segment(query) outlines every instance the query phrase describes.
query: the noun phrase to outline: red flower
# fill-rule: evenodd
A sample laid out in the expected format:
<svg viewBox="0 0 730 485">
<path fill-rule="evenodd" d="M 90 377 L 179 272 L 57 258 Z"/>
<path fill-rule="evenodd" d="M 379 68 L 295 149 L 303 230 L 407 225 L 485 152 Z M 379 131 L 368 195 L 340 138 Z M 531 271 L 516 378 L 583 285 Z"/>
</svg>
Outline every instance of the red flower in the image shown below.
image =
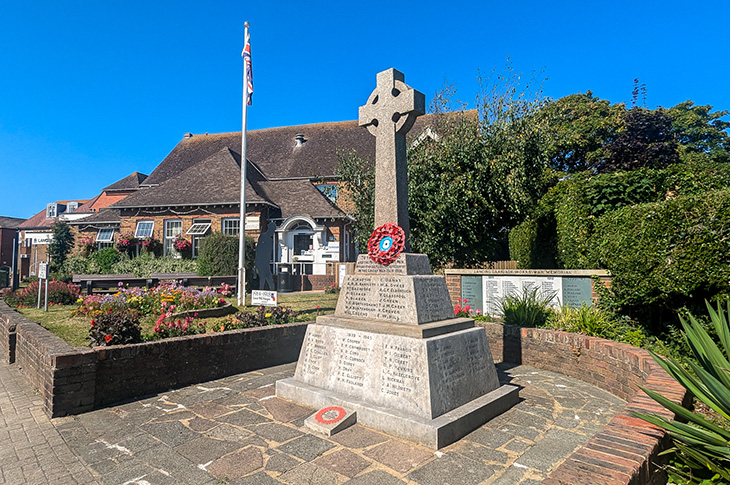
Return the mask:
<svg viewBox="0 0 730 485">
<path fill-rule="evenodd" d="M 368 242 L 368 253 L 371 259 L 376 263 L 382 265 L 388 265 L 397 259 L 398 255 L 404 250 L 405 234 L 402 228 L 392 223 L 387 223 L 374 230 Z"/>
<path fill-rule="evenodd" d="M 95 321 L 93 318 L 90 323 L 90 326 L 93 327 L 95 326 Z"/>
<path fill-rule="evenodd" d="M 104 337 L 104 338 L 107 343 L 108 343 L 112 340 L 112 336 L 108 334 Z"/>
</svg>

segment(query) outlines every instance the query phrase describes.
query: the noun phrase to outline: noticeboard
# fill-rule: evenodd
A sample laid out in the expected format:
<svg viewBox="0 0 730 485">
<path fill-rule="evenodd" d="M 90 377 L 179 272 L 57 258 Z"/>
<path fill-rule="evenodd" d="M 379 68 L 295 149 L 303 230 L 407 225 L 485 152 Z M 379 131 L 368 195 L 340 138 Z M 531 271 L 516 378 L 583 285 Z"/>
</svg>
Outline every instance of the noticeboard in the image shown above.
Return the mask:
<svg viewBox="0 0 730 485">
<path fill-rule="evenodd" d="M 278 300 L 278 295 L 276 291 L 260 290 L 252 290 L 251 297 L 251 306 L 271 306 L 276 307 Z"/>
</svg>

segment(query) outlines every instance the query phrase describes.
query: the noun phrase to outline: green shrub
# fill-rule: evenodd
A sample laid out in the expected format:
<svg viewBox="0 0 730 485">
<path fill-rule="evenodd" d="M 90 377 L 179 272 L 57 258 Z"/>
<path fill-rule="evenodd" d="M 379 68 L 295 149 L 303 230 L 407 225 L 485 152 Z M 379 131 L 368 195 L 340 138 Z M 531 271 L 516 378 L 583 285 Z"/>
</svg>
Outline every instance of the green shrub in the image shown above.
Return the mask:
<svg viewBox="0 0 730 485">
<path fill-rule="evenodd" d="M 66 259 L 63 266 L 63 271 L 71 275 L 96 274 L 100 274 L 101 269 L 94 256 L 93 253 L 89 256 L 73 256 Z"/>
<path fill-rule="evenodd" d="M 234 329 L 260 327 L 270 325 L 276 325 L 289 323 L 294 321 L 294 316 L 291 309 L 284 307 L 265 307 L 261 306 L 253 313 L 245 310 L 228 317 L 224 323 L 214 329 L 214 331 L 230 330 Z"/>
<path fill-rule="evenodd" d="M 48 287 L 48 300 L 49 304 L 69 305 L 75 303 L 79 298 L 81 291 L 79 286 L 62 282 L 51 280 Z M 16 307 L 23 306 L 29 307 L 37 305 L 40 281 L 36 279 L 26 287 L 7 294 L 4 298 L 8 304 Z M 45 293 L 45 284 L 42 290 Z"/>
<path fill-rule="evenodd" d="M 544 325 L 552 313 L 550 306 L 551 300 L 555 297 L 555 293 L 549 294 L 543 294 L 540 287 L 535 287 L 531 288 L 524 288 L 520 294 L 514 294 L 503 297 L 499 304 L 499 308 L 504 323 L 508 325 L 527 327 L 540 327 Z"/>
<path fill-rule="evenodd" d="M 643 322 L 652 322 L 657 330 L 663 323 L 674 321 L 676 312 L 684 306 L 695 312 L 703 306 L 702 302 L 729 293 L 730 269 L 730 243 L 730 188 L 694 196 L 680 196 L 670 200 L 628 207 L 608 214 L 598 220 L 592 250 L 592 257 L 598 266 L 608 269 L 613 276 L 612 287 L 617 303 L 623 311 Z"/>
<path fill-rule="evenodd" d="M 91 320 L 89 333 L 90 343 L 91 346 L 104 346 L 136 343 L 141 341 L 141 328 L 138 314 L 127 310 L 118 310 L 114 311 L 103 312 Z"/>
<path fill-rule="evenodd" d="M 112 268 L 113 264 L 119 261 L 121 257 L 118 251 L 114 248 L 104 248 L 95 253 L 91 256 L 95 261 L 99 268 L 100 274 L 108 274 L 112 273 Z"/>
<path fill-rule="evenodd" d="M 238 261 L 239 239 L 237 236 L 231 236 L 216 232 L 207 236 L 200 241 L 200 247 L 198 261 L 198 274 L 202 276 L 215 276 L 220 275 L 224 276 L 237 275 L 238 271 Z M 255 243 L 252 237 L 245 237 L 246 245 L 245 254 L 247 278 L 247 284 L 250 287 L 254 274 Z"/>
<path fill-rule="evenodd" d="M 137 277 L 148 277 L 153 273 L 195 273 L 199 270 L 197 260 L 185 259 L 169 257 L 156 257 L 152 252 L 143 252 L 139 256 L 132 258 L 123 257 L 117 262 L 112 265 L 111 273 L 118 274 L 133 274 Z"/>
<path fill-rule="evenodd" d="M 642 328 L 626 318 L 612 313 L 598 306 L 588 306 L 584 303 L 581 307 L 575 308 L 564 306 L 552 314 L 546 323 L 546 327 L 576 333 L 623 342 L 638 347 L 643 346 L 646 341 L 647 337 Z"/>
<path fill-rule="evenodd" d="M 674 453 L 677 465 L 668 469 L 673 482 L 680 483 L 728 483 L 730 479 L 730 375 L 730 329 L 727 318 L 730 308 L 728 303 L 727 314 L 719 304 L 716 311 L 707 303 L 707 309 L 721 345 L 715 343 L 698 321 L 691 315 L 686 320 L 680 316 L 684 337 L 692 350 L 694 361 L 689 361 L 689 369 L 685 369 L 680 363 L 671 358 L 665 359 L 653 353 L 653 357 L 671 376 L 700 401 L 716 412 L 722 424 L 718 425 L 703 416 L 688 410 L 657 393 L 647 389 L 642 389 L 646 394 L 679 417 L 681 422 L 650 414 L 633 412 L 634 415 L 666 430 L 673 441 L 674 447 L 663 453 Z"/>
</svg>

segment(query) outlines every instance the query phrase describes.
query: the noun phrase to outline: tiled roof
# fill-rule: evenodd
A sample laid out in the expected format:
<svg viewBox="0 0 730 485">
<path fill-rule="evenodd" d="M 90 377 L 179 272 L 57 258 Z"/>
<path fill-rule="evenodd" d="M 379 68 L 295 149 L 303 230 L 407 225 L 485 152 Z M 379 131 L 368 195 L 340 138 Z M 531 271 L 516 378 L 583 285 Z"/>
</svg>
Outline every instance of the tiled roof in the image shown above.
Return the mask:
<svg viewBox="0 0 730 485">
<path fill-rule="evenodd" d="M 336 217 L 345 217 L 344 213 L 336 207 L 308 180 L 288 180 L 286 181 L 263 181 L 258 183 L 257 188 L 262 194 L 276 204 L 281 210 L 281 217 L 285 219 L 293 215 L 307 215 L 313 218 Z"/>
<path fill-rule="evenodd" d="M 104 188 L 103 191 L 117 191 L 122 190 L 122 191 L 139 189 L 141 185 L 148 176 L 139 172 L 134 172 L 128 176 Z"/>
<path fill-rule="evenodd" d="M 225 147 L 214 154 L 196 164 L 192 165 L 182 172 L 168 179 L 158 186 L 141 189 L 111 207 L 117 208 L 132 207 L 150 207 L 196 205 L 235 204 L 240 203 L 240 156 Z M 247 190 L 247 202 L 270 202 L 256 192 L 251 185 L 251 181 L 262 177 L 258 176 L 255 168 L 249 163 Z"/>
<path fill-rule="evenodd" d="M 12 217 L 0 216 L 0 228 L 9 229 L 15 229 L 23 223 L 26 219 Z"/>
<path fill-rule="evenodd" d="M 121 220 L 119 209 L 104 208 L 97 212 L 92 213 L 88 216 L 77 220 L 68 221 L 68 224 L 73 225 L 105 224 L 118 224 Z"/>
<path fill-rule="evenodd" d="M 247 136 L 247 159 L 255 164 L 268 180 L 327 177 L 334 176 L 339 163 L 338 152 L 355 150 L 361 158 L 374 160 L 375 138 L 364 127 L 360 127 L 357 121 L 344 121 L 272 128 L 248 131 Z M 226 147 L 240 156 L 241 146 L 241 132 L 216 134 L 190 135 L 182 139 L 141 185 L 157 185 Z M 413 140 L 435 121 L 437 115 L 429 114 L 418 118 L 409 134 L 409 140 Z M 461 112 L 469 116 L 476 116 L 476 110 Z M 296 140 L 299 134 L 303 135 L 303 142 L 299 145 Z"/>
</svg>

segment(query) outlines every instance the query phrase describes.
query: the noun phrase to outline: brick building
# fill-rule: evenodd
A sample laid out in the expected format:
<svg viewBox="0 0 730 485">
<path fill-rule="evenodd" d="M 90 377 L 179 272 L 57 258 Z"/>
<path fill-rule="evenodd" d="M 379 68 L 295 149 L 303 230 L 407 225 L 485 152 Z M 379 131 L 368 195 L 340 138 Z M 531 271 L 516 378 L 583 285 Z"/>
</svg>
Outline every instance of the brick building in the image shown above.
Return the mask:
<svg viewBox="0 0 730 485">
<path fill-rule="evenodd" d="M 0 216 L 0 267 L 12 267 L 13 249 L 13 243 L 18 226 L 23 223 L 26 219 Z"/>
</svg>

